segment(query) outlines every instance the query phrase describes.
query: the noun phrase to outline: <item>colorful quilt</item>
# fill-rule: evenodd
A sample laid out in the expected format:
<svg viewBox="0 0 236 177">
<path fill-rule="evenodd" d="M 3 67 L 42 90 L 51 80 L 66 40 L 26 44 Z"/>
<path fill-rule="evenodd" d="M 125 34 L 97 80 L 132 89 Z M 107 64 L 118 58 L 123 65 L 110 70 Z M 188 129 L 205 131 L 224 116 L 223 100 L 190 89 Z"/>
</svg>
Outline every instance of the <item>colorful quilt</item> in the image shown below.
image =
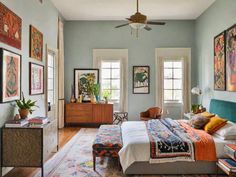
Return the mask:
<svg viewBox="0 0 236 177">
<path fill-rule="evenodd" d="M 205 160 L 206 161 L 216 161 L 216 155 L 214 142 L 211 136 L 201 130 L 197 130 L 191 127 L 186 123 L 168 118 L 165 119 L 155 120 L 154 119 L 146 122 L 146 126 L 149 137 L 150 143 L 150 159 L 151 157 L 150 163 L 166 162 L 185 161 Z M 210 153 L 206 157 L 205 153 Z"/>
</svg>

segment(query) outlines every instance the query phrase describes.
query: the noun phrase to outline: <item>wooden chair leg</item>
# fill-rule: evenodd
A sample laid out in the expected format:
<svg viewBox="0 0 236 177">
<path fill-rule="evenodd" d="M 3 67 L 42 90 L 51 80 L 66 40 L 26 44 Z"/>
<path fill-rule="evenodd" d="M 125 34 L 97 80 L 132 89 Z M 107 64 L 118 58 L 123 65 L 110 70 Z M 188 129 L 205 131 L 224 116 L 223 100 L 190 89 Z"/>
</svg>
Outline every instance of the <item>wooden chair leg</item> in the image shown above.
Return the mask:
<svg viewBox="0 0 236 177">
<path fill-rule="evenodd" d="M 93 170 L 96 171 L 96 156 L 93 152 Z"/>
</svg>

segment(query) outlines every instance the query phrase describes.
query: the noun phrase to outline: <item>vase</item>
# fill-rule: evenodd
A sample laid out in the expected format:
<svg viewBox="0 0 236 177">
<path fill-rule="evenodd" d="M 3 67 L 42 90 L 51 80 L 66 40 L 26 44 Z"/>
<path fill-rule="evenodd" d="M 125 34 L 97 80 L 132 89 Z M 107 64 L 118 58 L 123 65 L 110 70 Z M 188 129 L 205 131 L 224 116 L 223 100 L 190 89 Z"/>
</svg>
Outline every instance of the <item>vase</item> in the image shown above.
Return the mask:
<svg viewBox="0 0 236 177">
<path fill-rule="evenodd" d="M 96 99 L 94 95 L 90 95 L 90 99 L 91 103 L 96 103 Z"/>
<path fill-rule="evenodd" d="M 21 120 L 22 119 L 23 119 L 27 118 L 29 113 L 29 109 L 20 109 L 18 110 L 19 112 Z"/>
<path fill-rule="evenodd" d="M 100 96 L 98 94 L 96 97 L 96 101 L 99 102 L 100 102 Z"/>
</svg>

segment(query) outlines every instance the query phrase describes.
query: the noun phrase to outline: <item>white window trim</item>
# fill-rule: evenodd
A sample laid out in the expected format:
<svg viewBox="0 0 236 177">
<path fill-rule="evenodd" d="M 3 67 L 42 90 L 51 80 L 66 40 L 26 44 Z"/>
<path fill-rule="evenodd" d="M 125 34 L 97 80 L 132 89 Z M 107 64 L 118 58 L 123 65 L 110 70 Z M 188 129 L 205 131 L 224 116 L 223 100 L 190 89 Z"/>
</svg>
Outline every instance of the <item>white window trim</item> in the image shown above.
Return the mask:
<svg viewBox="0 0 236 177">
<path fill-rule="evenodd" d="M 121 88 L 120 101 L 120 111 L 128 111 L 128 49 L 93 49 L 93 67 L 96 68 L 101 69 L 101 61 L 109 61 L 120 60 L 121 76 L 120 78 L 121 82 Z M 100 79 L 99 79 L 101 82 L 101 74 L 99 75 Z"/>
</svg>

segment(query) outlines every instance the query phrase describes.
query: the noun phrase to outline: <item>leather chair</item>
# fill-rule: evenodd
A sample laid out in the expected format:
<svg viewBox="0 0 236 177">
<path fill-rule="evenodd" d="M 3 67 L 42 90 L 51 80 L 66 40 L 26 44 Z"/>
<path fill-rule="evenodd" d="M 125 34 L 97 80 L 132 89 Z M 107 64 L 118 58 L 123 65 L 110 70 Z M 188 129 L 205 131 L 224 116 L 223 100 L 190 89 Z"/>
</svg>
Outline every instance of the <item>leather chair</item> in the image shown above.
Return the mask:
<svg viewBox="0 0 236 177">
<path fill-rule="evenodd" d="M 140 119 L 143 121 L 147 121 L 151 119 L 160 119 L 162 115 L 162 109 L 158 107 L 151 107 L 153 108 L 149 108 L 147 111 L 143 112 L 140 113 Z"/>
</svg>

